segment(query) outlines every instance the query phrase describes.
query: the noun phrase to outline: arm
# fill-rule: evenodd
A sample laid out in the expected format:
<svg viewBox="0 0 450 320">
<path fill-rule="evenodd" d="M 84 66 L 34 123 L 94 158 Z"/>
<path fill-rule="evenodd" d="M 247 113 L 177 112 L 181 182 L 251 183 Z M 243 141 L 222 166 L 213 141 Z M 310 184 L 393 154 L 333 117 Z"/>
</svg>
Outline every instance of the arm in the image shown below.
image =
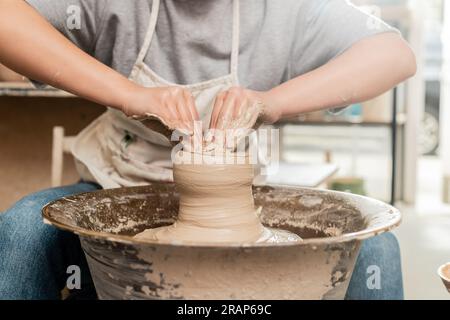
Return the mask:
<svg viewBox="0 0 450 320">
<path fill-rule="evenodd" d="M 5 67 L 4 65 L 0 64 L 0 82 L 25 82 L 27 81 L 26 78 L 25 78 L 11 70 Z"/>
<path fill-rule="evenodd" d="M 302 113 L 337 107 L 341 107 L 369 100 L 385 92 L 414 75 L 416 71 L 415 55 L 409 46 L 399 35 L 392 33 L 385 33 L 362 40 L 338 57 L 321 67 L 311 72 L 293 79 L 273 89 L 266 94 L 266 99 L 276 115 L 275 118 L 291 117 Z"/>
<path fill-rule="evenodd" d="M 11 0 L 0 0 L 0 62 L 12 69 L 32 79 L 38 80 L 100 104 L 119 109 L 130 115 L 138 115 L 153 114 L 162 118 L 170 125 L 180 127 L 184 125 L 177 123 L 178 120 L 187 121 L 197 117 L 192 97 L 182 90 L 167 88 L 146 89 L 135 84 L 117 72 L 85 53 L 68 40 L 31 7 L 23 1 Z M 177 105 L 186 105 L 190 108 L 177 108 Z"/>
<path fill-rule="evenodd" d="M 367 38 L 358 42 L 341 55 L 319 68 L 290 80 L 266 92 L 259 92 L 243 89 L 233 89 L 222 94 L 217 101 L 214 112 L 211 127 L 222 128 L 226 126 L 221 119 L 227 119 L 228 123 L 234 114 L 244 113 L 257 102 L 261 103 L 262 120 L 267 123 L 273 123 L 281 119 L 305 113 L 331 108 L 340 107 L 372 99 L 414 75 L 416 71 L 416 65 L 415 56 L 408 44 L 398 35 L 393 33 L 384 33 Z"/>
</svg>

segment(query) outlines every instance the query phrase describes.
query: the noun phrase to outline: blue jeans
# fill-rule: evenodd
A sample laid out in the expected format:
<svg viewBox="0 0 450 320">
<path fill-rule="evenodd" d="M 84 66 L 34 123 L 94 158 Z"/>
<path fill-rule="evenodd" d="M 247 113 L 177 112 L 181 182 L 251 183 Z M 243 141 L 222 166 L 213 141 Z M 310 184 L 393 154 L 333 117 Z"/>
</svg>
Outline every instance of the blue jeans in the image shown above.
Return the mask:
<svg viewBox="0 0 450 320">
<path fill-rule="evenodd" d="M 81 290 L 74 290 L 71 297 L 77 299 L 91 299 L 96 297 L 94 288 L 87 264 L 77 236 L 71 233 L 65 232 L 43 223 L 41 215 L 41 208 L 51 201 L 74 194 L 93 191 L 98 189 L 98 185 L 87 183 L 80 183 L 75 185 L 46 190 L 28 196 L 24 198 L 0 216 L 0 299 L 60 299 L 60 294 L 66 283 L 68 277 L 67 270 L 68 266 L 75 265 L 79 266 L 81 270 Z M 393 235 L 388 233 L 364 241 L 352 276 L 347 294 L 347 299 L 403 299 L 402 278 L 398 243 Z M 375 275 L 371 272 L 380 272 L 379 281 L 368 278 Z M 371 270 L 372 266 L 377 266 L 377 270 Z"/>
</svg>

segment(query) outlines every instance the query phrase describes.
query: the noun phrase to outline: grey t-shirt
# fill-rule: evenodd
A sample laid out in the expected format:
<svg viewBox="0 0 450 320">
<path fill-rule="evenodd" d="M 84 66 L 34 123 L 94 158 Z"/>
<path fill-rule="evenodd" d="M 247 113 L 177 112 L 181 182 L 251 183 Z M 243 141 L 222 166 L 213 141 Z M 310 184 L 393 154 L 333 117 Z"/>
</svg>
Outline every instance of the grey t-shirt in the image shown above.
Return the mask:
<svg viewBox="0 0 450 320">
<path fill-rule="evenodd" d="M 241 85 L 256 90 L 267 90 L 281 83 L 319 67 L 340 54 L 361 39 L 383 32 L 398 32 L 386 24 L 368 15 L 346 0 L 242 0 L 240 4 L 240 26 L 239 80 Z M 230 62 L 232 35 L 232 0 L 162 0 L 155 35 L 145 61 L 158 74 L 169 81 L 181 84 L 190 84 L 225 75 L 230 72 Z M 152 0 L 26 0 L 61 32 L 83 50 L 124 75 L 128 76 L 140 50 L 149 24 Z M 81 28 L 70 30 L 70 19 L 79 7 Z"/>
</svg>

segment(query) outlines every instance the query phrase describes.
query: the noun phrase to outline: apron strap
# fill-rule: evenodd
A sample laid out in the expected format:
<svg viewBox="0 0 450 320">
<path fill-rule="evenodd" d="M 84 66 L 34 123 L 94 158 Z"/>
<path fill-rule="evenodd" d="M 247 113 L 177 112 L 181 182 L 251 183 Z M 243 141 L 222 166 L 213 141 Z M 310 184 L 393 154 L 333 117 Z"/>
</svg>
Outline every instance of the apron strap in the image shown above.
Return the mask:
<svg viewBox="0 0 450 320">
<path fill-rule="evenodd" d="M 232 41 L 231 64 L 231 68 L 230 72 L 237 85 L 238 82 L 238 62 L 239 54 L 240 32 L 240 4 L 239 0 L 233 0 L 233 30 Z"/>
<path fill-rule="evenodd" d="M 231 55 L 230 72 L 236 84 L 238 83 L 238 61 L 239 55 L 240 33 L 240 0 L 233 0 L 233 23 L 232 48 Z M 149 27 L 142 46 L 135 64 L 139 64 L 143 62 L 149 50 L 153 36 L 155 32 L 158 16 L 159 12 L 160 0 L 152 0 L 152 6 Z"/>
<path fill-rule="evenodd" d="M 151 14 L 149 26 L 147 33 L 145 37 L 144 42 L 141 49 L 135 64 L 139 64 L 143 62 L 149 50 L 153 36 L 155 32 L 157 21 L 158 16 L 159 12 L 160 0 L 153 0 L 152 3 Z"/>
</svg>

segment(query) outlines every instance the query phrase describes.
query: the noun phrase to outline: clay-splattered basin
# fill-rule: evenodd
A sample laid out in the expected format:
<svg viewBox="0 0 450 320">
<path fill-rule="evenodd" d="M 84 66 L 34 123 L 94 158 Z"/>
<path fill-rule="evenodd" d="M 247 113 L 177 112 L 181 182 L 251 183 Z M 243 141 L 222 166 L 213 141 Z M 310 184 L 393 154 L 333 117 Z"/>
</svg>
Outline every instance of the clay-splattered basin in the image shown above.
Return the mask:
<svg viewBox="0 0 450 320">
<path fill-rule="evenodd" d="M 133 239 L 133 235 L 147 228 L 171 224 L 177 216 L 178 199 L 174 184 L 155 183 L 145 187 L 106 190 L 64 198 L 47 205 L 43 210 L 45 222 L 80 235 L 82 246 L 86 254 L 98 294 L 101 299 L 328 299 L 342 299 L 345 295 L 362 240 L 390 230 L 400 223 L 401 215 L 396 209 L 381 202 L 367 198 L 348 194 L 299 188 L 263 187 L 253 187 L 256 205 L 262 207 L 261 219 L 266 226 L 288 229 L 300 235 L 305 240 L 301 243 L 289 244 L 233 244 L 221 245 L 213 244 L 140 242 Z"/>
</svg>

